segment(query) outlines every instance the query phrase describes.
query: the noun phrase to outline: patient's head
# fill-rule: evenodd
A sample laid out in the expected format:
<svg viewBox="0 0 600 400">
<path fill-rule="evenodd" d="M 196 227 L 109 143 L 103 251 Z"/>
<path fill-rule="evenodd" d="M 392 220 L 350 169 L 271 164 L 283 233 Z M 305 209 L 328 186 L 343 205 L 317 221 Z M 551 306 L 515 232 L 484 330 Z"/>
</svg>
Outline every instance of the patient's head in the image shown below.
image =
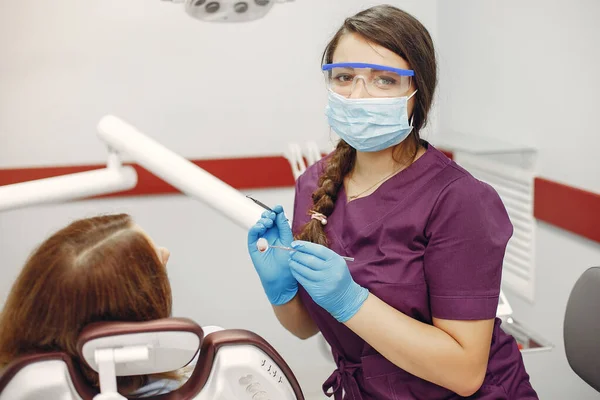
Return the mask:
<svg viewBox="0 0 600 400">
<path fill-rule="evenodd" d="M 146 321 L 169 317 L 171 313 L 172 297 L 166 269 L 168 251 L 156 247 L 149 237 L 136 225 L 128 215 L 120 214 L 85 219 L 74 222 L 51 236 L 32 253 L 14 284 L 0 317 L 0 367 L 19 356 L 31 353 L 51 351 L 63 351 L 77 359 L 76 341 L 80 332 L 87 324 L 99 321 Z M 144 377 L 119 378 L 120 386 L 132 388 L 143 384 Z M 91 383 L 97 385 L 97 375 L 91 370 L 82 365 L 83 372 Z"/>
</svg>

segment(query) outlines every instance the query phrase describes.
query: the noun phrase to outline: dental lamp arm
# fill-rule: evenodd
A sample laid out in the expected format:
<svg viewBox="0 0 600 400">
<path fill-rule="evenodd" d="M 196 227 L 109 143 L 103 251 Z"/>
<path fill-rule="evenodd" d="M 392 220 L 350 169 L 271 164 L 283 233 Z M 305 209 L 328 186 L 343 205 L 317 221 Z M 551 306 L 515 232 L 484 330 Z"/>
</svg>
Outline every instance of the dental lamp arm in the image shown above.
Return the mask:
<svg viewBox="0 0 600 400">
<path fill-rule="evenodd" d="M 200 168 L 188 160 L 163 146 L 154 140 L 146 136 L 129 124 L 114 116 L 104 116 L 98 124 L 98 136 L 113 149 L 118 152 L 127 154 L 143 167 L 187 195 L 200 200 L 241 227 L 246 230 L 250 229 L 260 217 L 263 209 L 247 198 L 239 191 Z"/>
<path fill-rule="evenodd" d="M 105 116 L 98 124 L 98 137 L 107 144 L 110 150 L 107 168 L 20 183 L 0 186 L 0 211 L 47 203 L 55 203 L 101 195 L 132 189 L 137 183 L 137 174 L 131 166 L 121 166 L 118 154 L 126 154 L 143 167 L 184 193 L 202 201 L 246 230 L 252 226 L 263 210 L 237 190 L 143 134 L 132 126 L 114 116 Z"/>
<path fill-rule="evenodd" d="M 0 212 L 45 203 L 56 203 L 106 194 L 130 189 L 136 186 L 137 180 L 137 175 L 134 169 L 128 166 L 122 167 L 115 153 L 110 153 L 107 168 L 98 169 L 89 171 L 13 184 L 0 186 Z"/>
</svg>

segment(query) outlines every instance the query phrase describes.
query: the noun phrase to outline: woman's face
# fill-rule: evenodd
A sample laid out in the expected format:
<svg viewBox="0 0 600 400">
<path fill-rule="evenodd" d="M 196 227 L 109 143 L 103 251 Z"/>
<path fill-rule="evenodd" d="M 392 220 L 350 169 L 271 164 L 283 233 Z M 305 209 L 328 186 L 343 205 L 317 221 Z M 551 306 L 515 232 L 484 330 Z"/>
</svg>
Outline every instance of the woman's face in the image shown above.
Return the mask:
<svg viewBox="0 0 600 400">
<path fill-rule="evenodd" d="M 332 63 L 356 62 L 382 65 L 395 68 L 404 69 L 411 69 L 407 61 L 392 51 L 379 45 L 369 42 L 359 35 L 352 33 L 347 33 L 342 36 L 333 55 Z M 365 87 L 365 83 L 362 79 L 358 79 L 349 98 L 362 98 L 371 97 Z M 411 79 L 410 87 L 406 95 L 412 94 L 415 90 L 414 81 Z M 414 102 L 414 97 L 409 100 L 409 114 L 411 116 Z"/>
</svg>

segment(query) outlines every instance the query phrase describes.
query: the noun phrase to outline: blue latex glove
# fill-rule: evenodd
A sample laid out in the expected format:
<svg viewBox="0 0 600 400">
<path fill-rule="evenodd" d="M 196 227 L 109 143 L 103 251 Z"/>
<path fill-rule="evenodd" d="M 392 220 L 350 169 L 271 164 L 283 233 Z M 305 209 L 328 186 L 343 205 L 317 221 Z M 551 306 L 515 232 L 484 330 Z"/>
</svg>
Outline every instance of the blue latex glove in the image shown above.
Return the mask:
<svg viewBox="0 0 600 400">
<path fill-rule="evenodd" d="M 294 241 L 291 246 L 296 250 L 291 255 L 289 264 L 293 275 L 317 304 L 326 310 L 338 321 L 344 323 L 355 315 L 367 298 L 369 293 L 367 289 L 359 285 L 353 280 L 345 260 L 335 252 L 324 246 L 304 241 Z"/>
<path fill-rule="evenodd" d="M 298 283 L 291 273 L 289 266 L 289 252 L 284 250 L 269 248 L 264 252 L 260 252 L 257 248 L 257 240 L 262 237 L 266 239 L 269 245 L 290 246 L 293 240 L 293 235 L 282 206 L 278 205 L 273 208 L 274 213 L 267 211 L 263 213 L 261 219 L 248 231 L 248 249 L 251 259 L 258 274 L 269 301 L 274 305 L 282 305 L 293 299 L 298 289 Z"/>
</svg>

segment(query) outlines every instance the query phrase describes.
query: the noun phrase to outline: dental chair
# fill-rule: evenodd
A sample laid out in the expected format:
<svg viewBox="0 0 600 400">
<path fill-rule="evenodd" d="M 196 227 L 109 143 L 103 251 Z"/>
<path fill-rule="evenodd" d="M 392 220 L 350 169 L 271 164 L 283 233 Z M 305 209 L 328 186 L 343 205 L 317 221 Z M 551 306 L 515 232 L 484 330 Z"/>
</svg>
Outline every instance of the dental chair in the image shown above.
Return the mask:
<svg viewBox="0 0 600 400">
<path fill-rule="evenodd" d="M 566 355 L 570 366 L 577 375 L 600 393 L 600 267 L 593 267 L 585 271 L 577 281 L 569 296 L 564 319 L 564 342 Z"/>
<path fill-rule="evenodd" d="M 64 353 L 43 353 L 24 356 L 10 363 L 0 376 L 0 400 L 121 400 L 127 398 L 117 393 L 116 376 L 122 376 L 154 374 L 174 371 L 187 366 L 193 370 L 189 379 L 177 389 L 169 393 L 145 398 L 155 400 L 305 400 L 301 389 L 291 370 L 274 348 L 258 335 L 249 331 L 214 327 L 202 328 L 191 320 L 184 318 L 170 318 L 153 321 L 129 323 L 117 322 L 105 322 L 92 324 L 83 330 L 78 341 L 78 352 L 82 360 L 99 374 L 100 393 L 88 384 L 82 375 L 77 363 Z"/>
</svg>

